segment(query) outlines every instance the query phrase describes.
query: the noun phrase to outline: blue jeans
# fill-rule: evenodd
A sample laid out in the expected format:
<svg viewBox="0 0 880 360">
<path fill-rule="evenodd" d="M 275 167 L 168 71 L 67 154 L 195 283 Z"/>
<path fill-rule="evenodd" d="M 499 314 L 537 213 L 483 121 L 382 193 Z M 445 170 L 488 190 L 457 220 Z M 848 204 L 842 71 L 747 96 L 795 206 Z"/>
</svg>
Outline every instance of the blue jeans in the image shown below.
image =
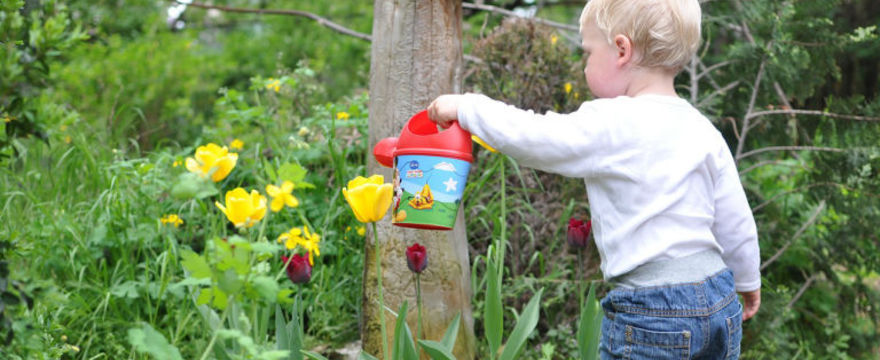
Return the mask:
<svg viewBox="0 0 880 360">
<path fill-rule="evenodd" d="M 600 302 L 606 315 L 602 323 L 602 336 L 600 344 L 600 359 L 739 359 L 742 334 L 742 308 L 735 291 L 732 272 L 726 269 L 700 282 L 631 289 L 615 288 Z"/>
</svg>

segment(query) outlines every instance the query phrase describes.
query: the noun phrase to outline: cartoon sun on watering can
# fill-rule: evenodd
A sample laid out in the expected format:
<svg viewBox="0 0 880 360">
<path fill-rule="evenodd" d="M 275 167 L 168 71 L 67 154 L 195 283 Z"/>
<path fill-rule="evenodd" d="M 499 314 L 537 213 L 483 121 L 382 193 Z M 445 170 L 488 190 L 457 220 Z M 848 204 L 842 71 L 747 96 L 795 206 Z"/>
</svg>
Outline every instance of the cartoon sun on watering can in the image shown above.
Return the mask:
<svg viewBox="0 0 880 360">
<path fill-rule="evenodd" d="M 450 128 L 440 131 L 434 123 L 430 121 L 426 111 L 422 111 L 411 118 L 403 128 L 399 137 L 382 139 L 373 149 L 374 156 L 381 165 L 393 168 L 394 196 L 392 210 L 392 223 L 397 226 L 422 229 L 449 230 L 453 227 L 465 186 L 471 162 L 473 161 L 471 135 L 454 122 Z"/>
</svg>

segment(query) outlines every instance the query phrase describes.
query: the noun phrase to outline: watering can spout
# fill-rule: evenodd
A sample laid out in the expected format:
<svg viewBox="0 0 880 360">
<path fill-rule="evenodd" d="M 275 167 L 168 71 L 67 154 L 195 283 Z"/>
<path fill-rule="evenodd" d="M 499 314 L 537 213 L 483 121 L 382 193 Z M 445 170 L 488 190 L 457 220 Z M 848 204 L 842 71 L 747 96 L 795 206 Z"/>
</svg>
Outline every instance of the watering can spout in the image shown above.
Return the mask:
<svg viewBox="0 0 880 360">
<path fill-rule="evenodd" d="M 388 137 L 390 138 L 385 138 L 378 142 L 374 147 L 373 152 L 374 156 L 379 164 L 385 167 L 393 167 L 394 153 L 398 142 L 398 138 L 394 137 Z"/>
</svg>

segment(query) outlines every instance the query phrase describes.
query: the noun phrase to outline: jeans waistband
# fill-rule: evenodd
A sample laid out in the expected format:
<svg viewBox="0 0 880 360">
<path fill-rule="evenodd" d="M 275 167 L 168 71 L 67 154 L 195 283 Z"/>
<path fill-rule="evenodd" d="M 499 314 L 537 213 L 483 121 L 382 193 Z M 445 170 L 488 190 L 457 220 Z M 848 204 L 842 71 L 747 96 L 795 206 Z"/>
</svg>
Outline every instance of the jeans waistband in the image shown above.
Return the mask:
<svg viewBox="0 0 880 360">
<path fill-rule="evenodd" d="M 717 250 L 708 250 L 680 258 L 646 263 L 624 274 L 608 280 L 615 286 L 625 288 L 638 288 L 696 282 L 701 281 L 726 268 L 726 265 Z"/>
</svg>

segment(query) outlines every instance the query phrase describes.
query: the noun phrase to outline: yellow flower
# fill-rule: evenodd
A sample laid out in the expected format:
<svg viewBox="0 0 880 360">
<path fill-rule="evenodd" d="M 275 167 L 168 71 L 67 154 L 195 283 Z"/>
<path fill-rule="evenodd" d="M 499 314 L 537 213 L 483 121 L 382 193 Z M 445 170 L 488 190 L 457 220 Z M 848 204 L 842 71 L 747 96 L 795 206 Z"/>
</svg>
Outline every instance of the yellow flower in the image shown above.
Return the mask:
<svg viewBox="0 0 880 360">
<path fill-rule="evenodd" d="M 276 186 L 271 184 L 266 186 L 266 193 L 273 198 L 270 207 L 273 212 L 277 212 L 281 210 L 285 204 L 290 207 L 297 207 L 299 203 L 297 198 L 292 195 L 291 193 L 294 188 L 294 184 L 289 181 L 284 181 L 281 187 Z"/>
<path fill-rule="evenodd" d="M 314 265 L 313 256 L 320 256 L 320 251 L 319 247 L 320 237 L 317 233 L 311 233 L 306 225 L 303 228 L 303 235 L 302 240 L 300 244 L 308 253 L 308 257 L 310 265 Z"/>
<path fill-rule="evenodd" d="M 250 227 L 260 221 L 266 215 L 266 198 L 257 191 L 253 189 L 249 195 L 243 188 L 240 187 L 226 193 L 225 200 L 225 206 L 216 201 L 215 204 L 237 228 L 242 226 Z"/>
<path fill-rule="evenodd" d="M 579 99 L 579 94 L 578 92 L 574 92 L 574 99 L 577 99 L 575 100 Z"/>
<path fill-rule="evenodd" d="M 195 154 L 195 159 L 189 156 L 186 160 L 186 168 L 191 172 L 200 174 L 204 177 L 210 175 L 214 182 L 218 182 L 224 179 L 231 171 L 235 167 L 238 157 L 237 153 L 228 152 L 227 146 L 221 147 L 213 143 L 208 144 L 197 148 Z"/>
<path fill-rule="evenodd" d="M 339 112 L 336 114 L 336 118 L 339 119 L 343 120 L 347 120 L 350 118 L 350 114 L 346 112 L 342 111 L 344 112 Z"/>
<path fill-rule="evenodd" d="M 497 153 L 497 150 L 487 144 L 481 139 L 478 137 L 474 135 L 472 135 L 472 140 L 484 148 L 488 150 L 493 153 Z"/>
<path fill-rule="evenodd" d="M 229 148 L 231 149 L 240 150 L 243 148 L 244 144 L 241 140 L 236 138 L 229 144 Z"/>
<path fill-rule="evenodd" d="M 4 122 L 7 123 L 11 122 L 12 120 L 13 119 L 8 116 L 4 116 Z"/>
<path fill-rule="evenodd" d="M 280 86 L 281 84 L 280 80 L 269 78 L 269 82 L 266 86 L 267 89 L 271 89 L 275 91 L 277 94 L 280 90 Z"/>
<path fill-rule="evenodd" d="M 277 240 L 280 244 L 283 242 L 285 247 L 290 250 L 294 249 L 298 246 L 300 246 L 307 251 L 310 265 L 314 265 L 313 256 L 320 256 L 319 243 L 321 239 L 319 234 L 310 232 L 307 226 L 303 226 L 302 228 L 296 227 L 292 228 L 287 232 L 280 235 Z"/>
<path fill-rule="evenodd" d="M 309 130 L 307 127 L 304 126 L 300 128 L 298 132 L 298 135 L 302 137 L 308 135 L 310 131 Z"/>
<path fill-rule="evenodd" d="M 374 175 L 369 178 L 365 178 L 360 176 L 348 182 L 348 187 L 342 190 L 345 198 L 351 207 L 354 214 L 358 221 L 365 223 L 378 221 L 383 218 L 391 203 L 393 190 L 391 183 L 384 183 L 384 177 L 380 175 Z"/>
<path fill-rule="evenodd" d="M 172 165 L 173 167 L 177 167 L 181 165 L 181 161 L 177 160 L 175 160 Z"/>
<path fill-rule="evenodd" d="M 558 36 L 556 34 L 552 34 L 550 38 L 552 46 L 556 44 L 558 40 Z"/>
<path fill-rule="evenodd" d="M 572 85 L 570 82 L 566 82 L 564 85 L 564 89 L 566 94 L 567 94 L 571 93 L 572 89 Z"/>
<path fill-rule="evenodd" d="M 65 135 L 64 141 L 66 144 L 70 144 L 72 140 L 72 139 L 68 134 L 66 137 Z"/>
<path fill-rule="evenodd" d="M 183 222 L 178 215 L 174 214 L 169 214 L 164 216 L 159 220 L 164 224 L 172 224 L 176 227 L 179 227 Z"/>
<path fill-rule="evenodd" d="M 289 231 L 280 235 L 277 240 L 279 243 L 283 243 L 287 249 L 294 249 L 299 243 L 303 241 L 302 232 L 299 228 L 295 227 L 290 229 Z"/>
<path fill-rule="evenodd" d="M 357 234 L 361 236 L 364 236 L 365 234 L 365 227 L 361 226 L 360 225 L 357 229 Z"/>
</svg>

